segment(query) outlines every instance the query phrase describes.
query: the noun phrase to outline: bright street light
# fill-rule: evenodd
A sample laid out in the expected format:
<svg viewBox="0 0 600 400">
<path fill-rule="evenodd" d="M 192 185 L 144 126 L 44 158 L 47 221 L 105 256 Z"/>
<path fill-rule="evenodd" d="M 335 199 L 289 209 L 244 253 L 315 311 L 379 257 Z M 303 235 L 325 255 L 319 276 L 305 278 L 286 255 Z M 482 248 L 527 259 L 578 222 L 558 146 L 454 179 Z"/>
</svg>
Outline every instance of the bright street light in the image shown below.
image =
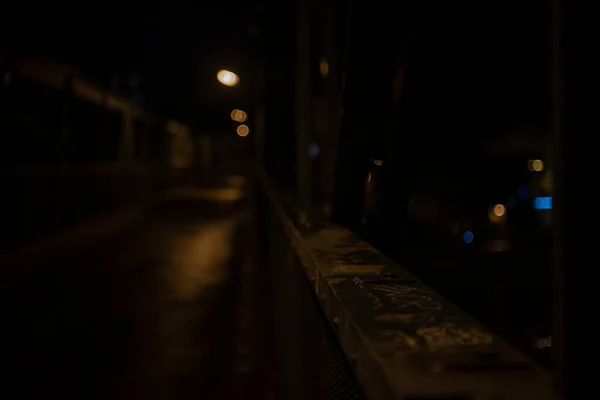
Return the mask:
<svg viewBox="0 0 600 400">
<path fill-rule="evenodd" d="M 227 86 L 232 87 L 238 84 L 239 80 L 239 76 L 234 73 L 230 71 L 226 70 L 220 70 L 217 74 L 217 78 L 219 82 Z"/>
</svg>

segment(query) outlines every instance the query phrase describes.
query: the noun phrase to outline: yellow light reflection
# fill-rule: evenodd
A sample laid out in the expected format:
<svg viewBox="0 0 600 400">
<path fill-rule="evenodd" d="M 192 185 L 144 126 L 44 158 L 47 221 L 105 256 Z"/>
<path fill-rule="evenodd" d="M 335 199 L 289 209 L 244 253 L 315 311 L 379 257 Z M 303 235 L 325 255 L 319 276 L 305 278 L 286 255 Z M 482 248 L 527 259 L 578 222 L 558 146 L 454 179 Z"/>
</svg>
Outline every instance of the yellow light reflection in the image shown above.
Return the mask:
<svg viewBox="0 0 600 400">
<path fill-rule="evenodd" d="M 511 247 L 509 242 L 505 240 L 494 240 L 486 246 L 489 252 L 505 252 L 509 251 Z"/>
<path fill-rule="evenodd" d="M 374 160 L 374 164 L 378 166 L 382 166 L 383 164 L 383 160 Z"/>
<path fill-rule="evenodd" d="M 329 72 L 329 66 L 327 61 L 326 60 L 322 60 L 321 62 L 320 60 L 320 72 L 323 77 L 324 77 L 328 76 Z"/>
<path fill-rule="evenodd" d="M 239 82 L 239 76 L 234 73 L 230 71 L 226 70 L 220 70 L 217 74 L 217 78 L 219 82 L 227 86 L 232 87 L 238 84 Z"/>
<path fill-rule="evenodd" d="M 246 125 L 243 124 L 238 126 L 236 131 L 239 136 L 242 137 L 246 137 L 249 133 L 249 129 L 247 125 Z"/>
<path fill-rule="evenodd" d="M 230 116 L 232 120 L 236 121 L 241 117 L 241 113 L 242 111 L 238 109 L 234 109 L 231 113 Z"/>
<path fill-rule="evenodd" d="M 196 232 L 178 236 L 175 242 L 177 247 L 173 253 L 172 268 L 168 269 L 167 279 L 177 300 L 191 301 L 206 291 L 223 284 L 228 279 L 227 268 L 227 262 L 231 256 L 233 249 L 231 245 L 236 226 L 236 220 L 232 218 L 219 220 L 213 223 L 198 228 Z"/>
<path fill-rule="evenodd" d="M 245 122 L 247 119 L 247 114 L 243 110 L 235 109 L 231 112 L 230 117 L 235 121 L 241 123 Z"/>
<path fill-rule="evenodd" d="M 500 217 L 504 215 L 506 211 L 505 208 L 505 206 L 501 204 L 497 204 L 494 208 L 493 211 L 496 216 Z"/>
<path fill-rule="evenodd" d="M 538 338 L 535 340 L 534 341 L 533 346 L 539 349 L 542 349 L 548 347 L 552 347 L 552 337 L 548 336 L 550 337 L 542 338 Z"/>
<path fill-rule="evenodd" d="M 529 160 L 528 163 L 528 169 L 531 171 L 539 172 L 544 170 L 544 163 L 542 160 L 536 159 L 534 160 Z"/>
<path fill-rule="evenodd" d="M 499 223 L 503 221 L 505 219 L 506 215 L 506 208 L 503 204 L 498 204 L 493 207 L 490 210 L 489 214 L 489 218 L 492 223 Z"/>
</svg>

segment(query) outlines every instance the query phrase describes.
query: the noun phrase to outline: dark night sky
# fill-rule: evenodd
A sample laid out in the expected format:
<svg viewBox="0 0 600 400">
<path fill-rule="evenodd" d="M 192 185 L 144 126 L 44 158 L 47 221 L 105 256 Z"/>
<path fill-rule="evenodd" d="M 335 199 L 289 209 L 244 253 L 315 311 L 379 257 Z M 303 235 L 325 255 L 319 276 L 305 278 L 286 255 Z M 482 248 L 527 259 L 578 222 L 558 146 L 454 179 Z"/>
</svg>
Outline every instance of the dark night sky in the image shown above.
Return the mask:
<svg viewBox="0 0 600 400">
<path fill-rule="evenodd" d="M 255 1 L 233 1 L 214 3 L 167 1 L 143 3 L 111 1 L 104 2 L 68 3 L 64 1 L 43 6 L 22 3 L 6 7 L 2 14 L 3 37 L 20 49 L 31 53 L 58 56 L 104 83 L 113 75 L 118 75 L 122 86 L 135 73 L 139 76 L 146 106 L 183 119 L 193 119 L 204 113 L 218 113 L 227 108 L 246 106 L 257 94 L 248 84 L 259 59 L 260 36 L 249 34 L 250 27 L 260 25 L 260 8 Z M 475 132 L 479 123 L 490 127 L 490 121 L 499 121 L 495 128 L 498 132 L 523 120 L 542 121 L 547 108 L 547 28 L 544 21 L 547 7 L 542 0 L 512 1 L 500 3 L 462 2 L 442 3 L 402 2 L 412 34 L 409 67 L 416 93 L 412 101 L 416 109 L 422 101 L 425 112 L 435 106 L 439 121 L 468 113 Z M 220 68 L 230 68 L 238 71 L 242 79 L 239 87 L 229 90 L 216 82 L 215 73 Z M 386 43 L 373 43 L 385 50 Z"/>
<path fill-rule="evenodd" d="M 256 60 L 258 36 L 251 31 L 258 23 L 260 12 L 256 2 L 235 0 L 224 3 L 172 2 L 131 3 L 123 2 L 93 2 L 64 4 L 53 2 L 51 6 L 12 5 L 4 15 L 3 39 L 20 52 L 32 55 L 56 57 L 76 67 L 100 83 L 105 84 L 113 76 L 118 76 L 122 91 L 133 74 L 138 77 L 145 105 L 178 118 L 193 119 L 199 115 L 198 110 L 211 113 L 246 102 L 253 96 L 247 83 L 253 67 L 252 60 Z M 237 71 L 243 77 L 235 92 L 216 83 L 216 71 L 220 68 L 229 68 Z M 143 4 L 143 8 L 133 4 Z"/>
</svg>

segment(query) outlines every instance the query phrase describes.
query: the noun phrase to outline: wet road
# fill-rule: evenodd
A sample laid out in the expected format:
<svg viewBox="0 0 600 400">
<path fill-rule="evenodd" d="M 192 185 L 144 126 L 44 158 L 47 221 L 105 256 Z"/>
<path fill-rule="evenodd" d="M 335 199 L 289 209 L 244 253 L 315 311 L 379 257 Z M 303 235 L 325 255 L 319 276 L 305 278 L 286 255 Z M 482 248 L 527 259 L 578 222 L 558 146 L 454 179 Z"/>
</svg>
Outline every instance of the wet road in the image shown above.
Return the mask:
<svg viewBox="0 0 600 400">
<path fill-rule="evenodd" d="M 64 246 L 56 253 L 43 252 L 2 267 L 6 271 L 11 268 L 22 268 L 21 278 L 2 281 L 2 336 L 3 391 L 6 398 L 135 399 L 264 398 L 265 365 L 260 356 L 259 305 L 252 227 L 252 217 L 248 199 L 235 200 L 236 195 L 211 192 L 188 188 L 109 237 L 75 247 Z"/>
</svg>

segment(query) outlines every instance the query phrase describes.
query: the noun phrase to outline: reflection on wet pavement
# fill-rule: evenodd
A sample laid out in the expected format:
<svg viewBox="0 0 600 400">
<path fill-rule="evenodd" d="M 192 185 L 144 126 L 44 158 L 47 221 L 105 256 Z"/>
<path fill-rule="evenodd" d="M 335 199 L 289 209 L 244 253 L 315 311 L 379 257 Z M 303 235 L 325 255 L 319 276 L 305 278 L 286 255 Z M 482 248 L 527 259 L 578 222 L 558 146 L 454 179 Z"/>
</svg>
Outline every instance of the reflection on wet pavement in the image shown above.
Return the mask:
<svg viewBox="0 0 600 400">
<path fill-rule="evenodd" d="M 28 260 L 27 270 L 35 271 L 26 277 L 4 285 L 2 308 L 4 320 L 1 345 L 3 368 L 11 372 L 6 377 L 5 393 L 15 393 L 16 398 L 40 398 L 50 396 L 65 399 L 157 399 L 226 398 L 234 385 L 235 344 L 237 335 L 242 265 L 252 268 L 251 243 L 252 234 L 246 201 L 207 201 L 192 195 L 174 198 L 152 211 L 148 216 L 107 239 L 76 249 L 66 249 L 57 257 Z M 19 268 L 18 264 L 3 268 Z"/>
<path fill-rule="evenodd" d="M 180 300 L 188 300 L 201 293 L 209 287 L 220 284 L 227 278 L 228 270 L 224 265 L 231 256 L 231 242 L 234 230 L 234 220 L 223 220 L 213 223 L 207 224 L 201 227 L 196 234 L 188 234 L 181 239 L 181 248 L 175 255 L 173 266 L 170 270 L 170 279 L 175 297 Z"/>
</svg>

